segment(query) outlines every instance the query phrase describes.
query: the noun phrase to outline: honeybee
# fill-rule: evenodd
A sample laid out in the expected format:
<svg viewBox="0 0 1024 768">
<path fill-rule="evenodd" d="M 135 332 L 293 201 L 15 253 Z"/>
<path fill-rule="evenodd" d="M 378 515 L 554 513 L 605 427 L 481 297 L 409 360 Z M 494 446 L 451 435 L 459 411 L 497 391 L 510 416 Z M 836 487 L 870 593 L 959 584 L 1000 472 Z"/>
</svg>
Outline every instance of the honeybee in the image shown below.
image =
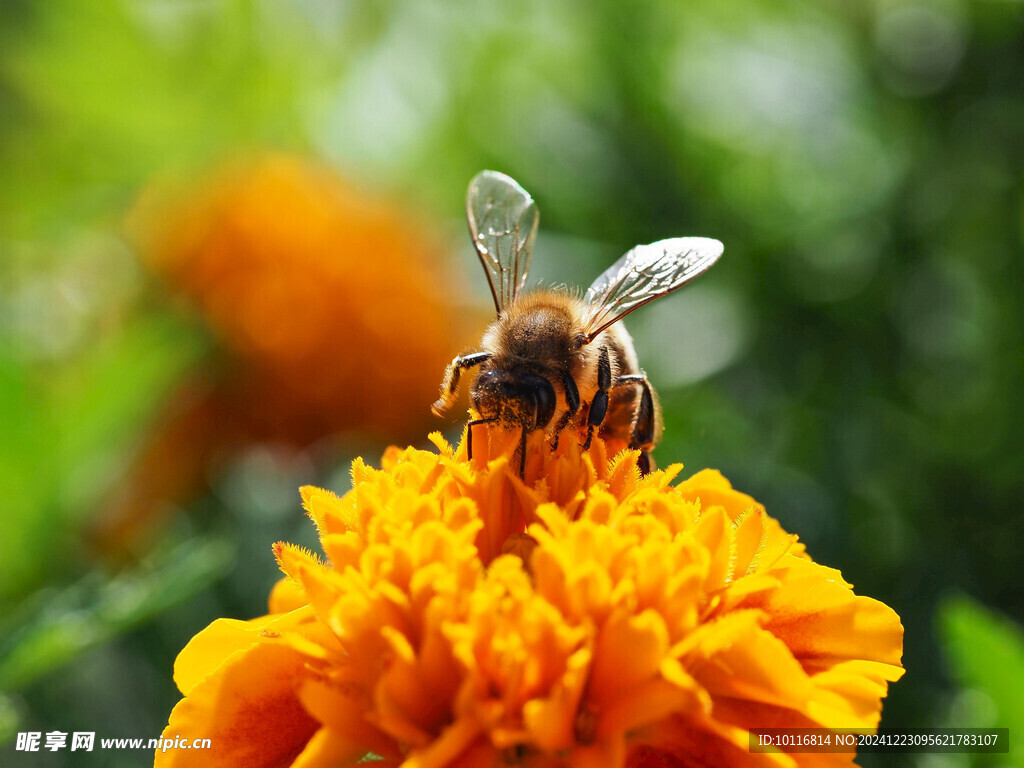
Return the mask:
<svg viewBox="0 0 1024 768">
<path fill-rule="evenodd" d="M 595 280 L 581 300 L 566 290 L 539 290 L 523 294 L 538 226 L 538 211 L 531 196 L 511 177 L 494 171 L 483 171 L 470 182 L 467 195 L 467 216 L 471 238 L 487 277 L 497 316 L 484 333 L 479 350 L 455 357 L 445 371 L 439 399 L 431 406 L 434 414 L 442 417 L 454 403 L 461 376 L 469 369 L 479 368 L 469 394 L 479 418 L 469 421 L 467 453 L 472 457 L 472 427 L 483 423 L 520 429 L 519 474 L 524 475 L 527 434 L 546 429 L 553 450 L 568 427 L 587 432 L 581 447 L 589 448 L 596 430 L 602 438 L 619 438 L 641 453 L 641 471 L 650 470 L 649 454 L 661 436 L 661 416 L 656 393 L 639 365 L 632 341 L 620 320 L 640 306 L 678 289 L 711 267 L 723 253 L 723 243 L 709 238 L 674 238 L 634 247 Z"/>
</svg>

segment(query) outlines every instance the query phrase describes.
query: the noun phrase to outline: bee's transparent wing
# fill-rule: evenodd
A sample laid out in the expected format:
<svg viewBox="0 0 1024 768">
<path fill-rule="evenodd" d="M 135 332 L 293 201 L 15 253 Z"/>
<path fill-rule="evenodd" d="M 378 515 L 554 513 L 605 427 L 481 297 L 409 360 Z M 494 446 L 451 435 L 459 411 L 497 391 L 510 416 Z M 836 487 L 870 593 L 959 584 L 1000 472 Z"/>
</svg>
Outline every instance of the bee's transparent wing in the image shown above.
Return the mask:
<svg viewBox="0 0 1024 768">
<path fill-rule="evenodd" d="M 471 237 L 487 276 L 496 308 L 499 313 L 514 300 L 526 281 L 538 223 L 538 211 L 531 196 L 512 178 L 499 172 L 485 170 L 473 178 L 467 191 L 467 216 Z"/>
<path fill-rule="evenodd" d="M 584 327 L 588 344 L 602 331 L 642 305 L 681 287 L 707 270 L 719 259 L 723 251 L 722 243 L 714 239 L 691 237 L 667 239 L 647 245 L 639 245 L 628 252 L 611 267 L 598 277 L 588 290 L 585 299 L 591 308 Z"/>
</svg>

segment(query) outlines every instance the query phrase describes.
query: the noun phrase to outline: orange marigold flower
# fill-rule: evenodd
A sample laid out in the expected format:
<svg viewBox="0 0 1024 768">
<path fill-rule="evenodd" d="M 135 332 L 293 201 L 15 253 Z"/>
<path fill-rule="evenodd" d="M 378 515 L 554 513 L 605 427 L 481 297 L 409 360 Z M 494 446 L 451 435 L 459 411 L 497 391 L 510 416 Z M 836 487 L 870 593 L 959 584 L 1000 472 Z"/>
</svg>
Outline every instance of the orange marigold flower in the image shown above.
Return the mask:
<svg viewBox="0 0 1024 768">
<path fill-rule="evenodd" d="M 373 753 L 382 764 L 410 768 L 505 765 L 598 767 L 633 766 L 833 765 L 852 762 L 853 754 L 750 754 L 749 727 L 875 728 L 888 683 L 901 677 L 902 627 L 896 613 L 879 601 L 855 595 L 837 571 L 812 562 L 799 542 L 750 497 L 733 489 L 720 473 L 707 469 L 673 486 L 680 464 L 640 477 L 634 451 L 608 458 L 608 447 L 597 439 L 586 454 L 570 439 L 551 452 L 541 432 L 531 436 L 524 480 L 510 467 L 506 436 L 478 430 L 473 461 L 435 435 L 439 452 L 389 449 L 379 471 L 354 461 L 352 490 L 342 497 L 313 487 L 302 488 L 304 506 L 318 528 L 326 560 L 292 545 L 276 544 L 275 553 L 285 576 L 270 596 L 270 615 L 248 622 L 219 620 L 192 639 L 175 664 L 175 679 L 185 696 L 172 713 L 164 736 L 211 737 L 212 752 L 169 751 L 158 755 L 157 766 L 347 766 Z"/>
<path fill-rule="evenodd" d="M 267 154 L 228 163 L 205 178 L 180 187 L 165 182 L 146 189 L 131 215 L 127 226 L 147 265 L 196 308 L 221 344 L 233 377 L 246 379 L 230 395 L 244 401 L 249 419 L 261 418 L 260 435 L 302 443 L 324 437 L 325 431 L 360 430 L 413 437 L 429 415 L 421 405 L 436 396 L 436 380 L 451 358 L 451 343 L 471 327 L 452 306 L 439 232 L 408 207 L 363 191 L 322 164 L 285 154 Z"/>
</svg>

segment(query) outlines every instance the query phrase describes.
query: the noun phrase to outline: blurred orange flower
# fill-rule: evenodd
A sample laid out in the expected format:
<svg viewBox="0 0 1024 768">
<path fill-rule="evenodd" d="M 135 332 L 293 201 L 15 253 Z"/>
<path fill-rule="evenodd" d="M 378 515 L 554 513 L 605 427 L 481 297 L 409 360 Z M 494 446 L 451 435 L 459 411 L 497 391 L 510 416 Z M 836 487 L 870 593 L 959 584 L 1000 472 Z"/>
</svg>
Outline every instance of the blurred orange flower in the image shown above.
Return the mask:
<svg viewBox="0 0 1024 768">
<path fill-rule="evenodd" d="M 430 419 L 429 406 L 460 329 L 471 327 L 452 306 L 442 251 L 432 230 L 407 210 L 360 193 L 322 166 L 283 154 L 230 164 L 202 182 L 176 186 L 156 184 L 145 192 L 129 218 L 128 228 L 146 263 L 197 310 L 219 344 L 216 363 L 181 386 L 159 417 L 118 497 L 109 504 L 100 537 L 115 547 L 167 499 L 179 501 L 200 488 L 215 460 L 254 440 L 303 447 L 337 434 L 413 439 Z"/>
<path fill-rule="evenodd" d="M 236 384 L 236 392 L 254 406 L 268 433 L 301 441 L 317 438 L 332 430 L 362 429 L 380 433 L 407 432 L 426 421 L 425 408 L 435 393 L 437 378 L 451 356 L 451 334 L 458 325 L 443 276 L 443 255 L 429 226 L 407 211 L 372 199 L 349 186 L 328 169 L 281 154 L 233 166 L 169 202 L 167 190 L 156 187 L 144 194 L 129 224 L 149 265 L 196 305 L 234 362 L 245 369 L 246 382 Z"/>
<path fill-rule="evenodd" d="M 270 595 L 270 615 L 249 622 L 218 620 L 194 637 L 175 662 L 175 679 L 185 697 L 172 712 L 164 737 L 211 738 L 210 752 L 169 751 L 157 755 L 156 766 L 347 766 L 372 753 L 385 765 L 421 768 L 448 766 L 691 766 L 850 764 L 853 754 L 750 754 L 747 741 L 750 727 L 876 728 L 888 683 L 901 677 L 902 629 L 898 616 L 881 602 L 855 595 L 837 571 L 812 562 L 797 539 L 715 471 L 705 470 L 674 486 L 679 464 L 641 477 L 632 451 L 608 461 L 606 445 L 597 440 L 586 454 L 570 439 L 552 453 L 539 431 L 530 440 L 524 481 L 510 468 L 506 437 L 479 429 L 472 461 L 434 435 L 439 452 L 389 449 L 379 471 L 355 461 L 352 490 L 342 498 L 309 486 L 302 491 L 305 508 L 316 525 L 327 561 L 292 545 L 276 544 L 276 557 L 287 576 Z"/>
</svg>

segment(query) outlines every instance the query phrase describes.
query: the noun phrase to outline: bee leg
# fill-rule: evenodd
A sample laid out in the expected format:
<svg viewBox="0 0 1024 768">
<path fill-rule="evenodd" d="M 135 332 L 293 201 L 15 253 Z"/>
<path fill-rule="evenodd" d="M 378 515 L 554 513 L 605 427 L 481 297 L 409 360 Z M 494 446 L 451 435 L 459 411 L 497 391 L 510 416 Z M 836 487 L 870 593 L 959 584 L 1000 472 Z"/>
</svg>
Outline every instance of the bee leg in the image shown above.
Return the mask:
<svg viewBox="0 0 1024 768">
<path fill-rule="evenodd" d="M 528 429 L 525 423 L 522 427 L 519 449 L 519 456 L 520 460 L 519 465 L 519 474 L 521 479 L 525 479 L 525 464 Z"/>
<path fill-rule="evenodd" d="M 496 422 L 497 418 L 492 418 L 488 419 L 480 419 L 470 420 L 467 425 L 467 456 L 468 460 L 472 460 L 473 456 L 473 450 L 472 446 L 473 442 L 473 427 L 480 424 L 486 424 Z"/>
<path fill-rule="evenodd" d="M 587 451 L 591 444 L 595 428 L 602 423 L 607 412 L 609 401 L 609 390 L 612 384 L 609 353 L 607 347 L 601 347 L 598 365 L 598 373 L 597 377 L 598 389 L 590 405 L 587 425 L 588 430 L 585 442 L 581 447 Z"/>
<path fill-rule="evenodd" d="M 616 386 L 634 383 L 641 384 L 641 396 L 633 427 L 633 437 L 629 448 L 647 451 L 653 442 L 656 429 L 656 413 L 651 388 L 644 373 L 622 375 L 616 380 Z"/>
<path fill-rule="evenodd" d="M 467 355 L 455 357 L 446 369 L 441 388 L 441 394 L 438 400 L 432 404 L 431 409 L 435 416 L 443 416 L 450 407 L 455 398 L 461 374 L 464 369 L 476 366 L 486 361 L 491 357 L 490 353 L 484 352 L 476 352 Z"/>
<path fill-rule="evenodd" d="M 567 372 L 562 372 L 562 380 L 567 406 L 567 410 L 559 419 L 555 426 L 554 439 L 550 446 L 552 450 L 557 449 L 561 432 L 565 429 L 572 418 L 578 411 L 580 407 L 580 399 L 577 386 L 571 375 Z"/>
<path fill-rule="evenodd" d="M 639 456 L 637 464 L 642 477 L 650 474 L 652 467 L 650 456 L 648 452 L 642 451 Z"/>
</svg>

